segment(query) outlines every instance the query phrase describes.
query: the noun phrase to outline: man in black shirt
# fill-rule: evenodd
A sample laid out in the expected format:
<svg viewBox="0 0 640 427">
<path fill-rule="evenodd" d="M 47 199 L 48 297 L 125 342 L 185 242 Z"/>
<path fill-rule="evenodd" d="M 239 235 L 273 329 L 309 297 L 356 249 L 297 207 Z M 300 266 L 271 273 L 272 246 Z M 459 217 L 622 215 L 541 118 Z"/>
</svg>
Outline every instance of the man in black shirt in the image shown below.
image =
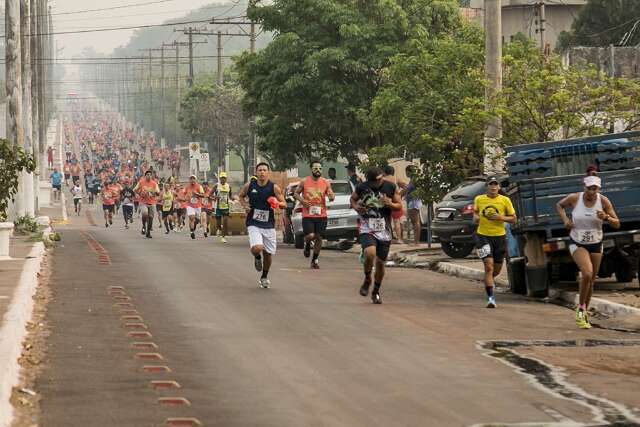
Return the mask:
<svg viewBox="0 0 640 427">
<path fill-rule="evenodd" d="M 360 241 L 364 255 L 364 281 L 360 289 L 360 295 L 367 297 L 372 280 L 372 270 L 375 262 L 375 274 L 374 287 L 371 297 L 374 304 L 381 304 L 380 289 L 385 272 L 385 262 L 388 256 L 392 237 L 391 228 L 392 224 L 391 217 L 391 211 L 402 209 L 400 194 L 396 185 L 384 179 L 383 171 L 378 168 L 372 168 L 365 174 L 368 181 L 358 184 L 351 197 L 351 207 L 359 213 L 360 229 Z"/>
</svg>

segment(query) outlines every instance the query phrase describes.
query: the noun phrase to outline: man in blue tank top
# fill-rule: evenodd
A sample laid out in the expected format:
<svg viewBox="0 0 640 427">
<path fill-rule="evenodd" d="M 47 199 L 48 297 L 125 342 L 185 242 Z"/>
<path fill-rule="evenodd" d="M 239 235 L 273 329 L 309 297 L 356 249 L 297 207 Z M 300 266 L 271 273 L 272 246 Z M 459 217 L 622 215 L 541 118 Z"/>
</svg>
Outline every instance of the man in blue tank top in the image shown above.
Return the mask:
<svg viewBox="0 0 640 427">
<path fill-rule="evenodd" d="M 270 282 L 268 275 L 272 262 L 272 257 L 276 252 L 276 243 L 275 214 L 274 209 L 285 208 L 286 204 L 282 191 L 279 186 L 269 180 L 270 172 L 269 164 L 259 163 L 256 167 L 256 178 L 245 184 L 239 194 L 240 201 L 247 213 L 246 224 L 250 242 L 251 252 L 254 257 L 254 265 L 257 271 L 262 273 L 258 285 L 263 288 L 270 288 Z"/>
</svg>

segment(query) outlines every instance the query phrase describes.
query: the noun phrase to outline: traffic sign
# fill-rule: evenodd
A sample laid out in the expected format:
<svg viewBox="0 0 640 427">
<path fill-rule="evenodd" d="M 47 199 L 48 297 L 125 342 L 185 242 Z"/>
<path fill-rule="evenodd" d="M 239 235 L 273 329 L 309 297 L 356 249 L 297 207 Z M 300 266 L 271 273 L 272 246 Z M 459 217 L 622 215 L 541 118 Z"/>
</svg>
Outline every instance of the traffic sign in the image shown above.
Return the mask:
<svg viewBox="0 0 640 427">
<path fill-rule="evenodd" d="M 199 159 L 200 155 L 200 144 L 197 142 L 190 142 L 189 145 L 189 153 L 190 159 L 195 160 Z"/>
<path fill-rule="evenodd" d="M 199 166 L 199 170 L 202 171 L 206 172 L 210 171 L 210 162 L 209 153 L 203 153 L 200 153 Z"/>
</svg>

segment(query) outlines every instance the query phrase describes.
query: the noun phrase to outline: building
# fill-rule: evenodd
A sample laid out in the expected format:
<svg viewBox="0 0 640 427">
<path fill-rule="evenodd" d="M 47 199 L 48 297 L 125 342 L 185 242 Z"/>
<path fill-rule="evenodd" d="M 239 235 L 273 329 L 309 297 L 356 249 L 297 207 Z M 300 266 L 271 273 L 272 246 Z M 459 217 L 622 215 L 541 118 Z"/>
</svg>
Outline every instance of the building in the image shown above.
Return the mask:
<svg viewBox="0 0 640 427">
<path fill-rule="evenodd" d="M 574 20 L 581 8 L 588 0 L 502 0 L 502 21 L 503 43 L 509 43 L 519 32 L 541 44 L 541 28 L 544 28 L 545 45 L 551 50 L 555 49 L 559 35 L 563 31 L 569 31 Z M 480 11 L 479 20 L 481 24 L 485 0 L 471 0 L 469 7 Z M 544 14 L 545 18 L 541 23 L 540 14 Z"/>
</svg>

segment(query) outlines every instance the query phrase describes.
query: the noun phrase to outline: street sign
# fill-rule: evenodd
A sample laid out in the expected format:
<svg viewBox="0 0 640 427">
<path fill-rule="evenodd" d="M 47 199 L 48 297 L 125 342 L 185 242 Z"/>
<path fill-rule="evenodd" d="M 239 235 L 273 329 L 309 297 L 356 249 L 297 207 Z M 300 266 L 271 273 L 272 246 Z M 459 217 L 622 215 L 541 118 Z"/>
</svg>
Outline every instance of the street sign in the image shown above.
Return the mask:
<svg viewBox="0 0 640 427">
<path fill-rule="evenodd" d="M 189 145 L 189 158 L 193 160 L 195 160 L 199 159 L 200 155 L 200 144 L 197 142 L 190 142 Z"/>
<path fill-rule="evenodd" d="M 210 162 L 209 153 L 200 153 L 199 166 L 199 170 L 202 171 L 206 172 L 210 171 Z"/>
</svg>

